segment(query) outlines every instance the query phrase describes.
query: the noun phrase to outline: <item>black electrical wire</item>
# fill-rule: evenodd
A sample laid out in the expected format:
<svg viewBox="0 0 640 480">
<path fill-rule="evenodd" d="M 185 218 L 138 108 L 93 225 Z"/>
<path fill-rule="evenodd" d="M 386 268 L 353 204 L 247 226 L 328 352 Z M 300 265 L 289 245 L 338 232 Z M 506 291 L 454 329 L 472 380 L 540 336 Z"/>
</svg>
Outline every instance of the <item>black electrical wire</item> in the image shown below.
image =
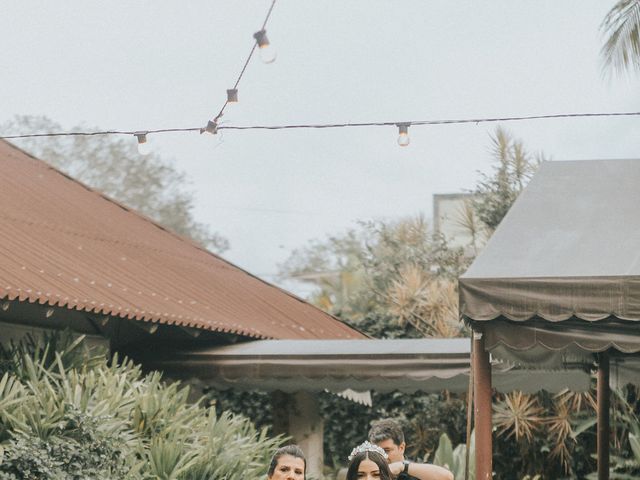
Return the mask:
<svg viewBox="0 0 640 480">
<path fill-rule="evenodd" d="M 486 118 L 452 119 L 420 120 L 408 121 L 361 122 L 316 124 L 255 125 L 219 125 L 217 130 L 274 130 L 297 129 L 322 129 L 339 128 L 396 126 L 400 124 L 406 124 L 410 126 L 482 123 L 491 123 L 536 120 L 571 118 L 618 117 L 640 116 L 640 112 L 602 112 L 598 113 L 570 113 Z M 125 131 L 121 130 L 111 130 L 88 132 L 53 132 L 0 136 L 0 139 L 12 139 L 42 137 L 77 136 L 116 135 L 133 135 L 141 133 L 195 132 L 201 132 L 201 127 L 188 127 L 186 128 L 171 128 L 148 130 Z"/>
<path fill-rule="evenodd" d="M 405 124 L 409 126 L 424 125 L 436 125 L 476 123 L 474 124 L 547 119 L 573 118 L 586 117 L 603 117 L 626 116 L 640 116 L 640 112 L 608 112 L 606 113 L 574 113 L 520 116 L 487 118 L 453 119 L 402 121 L 368 122 L 352 123 L 316 124 L 280 125 L 267 125 L 239 126 L 227 125 L 218 127 L 219 129 L 242 130 L 254 130 L 258 129 L 267 130 L 298 129 L 319 129 L 334 128 L 357 127 L 395 126 Z"/>
</svg>

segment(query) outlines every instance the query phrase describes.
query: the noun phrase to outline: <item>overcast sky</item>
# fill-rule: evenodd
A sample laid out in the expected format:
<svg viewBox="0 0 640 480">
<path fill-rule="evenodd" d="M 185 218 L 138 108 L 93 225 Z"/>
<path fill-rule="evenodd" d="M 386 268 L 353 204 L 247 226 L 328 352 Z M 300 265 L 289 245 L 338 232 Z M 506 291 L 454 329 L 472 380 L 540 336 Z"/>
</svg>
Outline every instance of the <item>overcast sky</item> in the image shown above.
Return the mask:
<svg viewBox="0 0 640 480">
<path fill-rule="evenodd" d="M 346 1 L 278 0 L 268 25 L 268 35 L 279 56 L 274 64 L 264 65 L 255 56 L 239 86 L 239 104 L 229 106 L 223 120 L 230 125 L 395 121 L 514 116 L 579 112 L 640 111 L 640 76 L 606 79 L 602 74 L 599 51 L 603 39 L 598 27 L 614 0 L 510 1 L 350 0 Z M 291 249 L 305 245 L 308 240 L 342 232 L 359 219 L 394 218 L 423 212 L 430 217 L 433 193 L 454 193 L 473 187 L 478 171 L 490 170 L 489 137 L 495 124 L 410 127 L 411 146 L 399 148 L 395 127 L 301 131 L 226 131 L 216 137 L 187 133 L 150 136 L 155 150 L 188 174 L 197 198 L 196 217 L 229 239 L 233 248 L 224 256 L 235 263 L 270 280 Z M 0 124 L 18 114 L 45 115 L 69 128 L 80 123 L 107 129 L 147 130 L 156 128 L 201 126 L 218 111 L 240 70 L 271 0 L 97 1 L 0 1 L 0 36 L 4 48 L 0 60 Z M 503 124 L 532 151 L 542 151 L 555 160 L 638 157 L 640 153 L 640 118 L 545 120 Z"/>
</svg>

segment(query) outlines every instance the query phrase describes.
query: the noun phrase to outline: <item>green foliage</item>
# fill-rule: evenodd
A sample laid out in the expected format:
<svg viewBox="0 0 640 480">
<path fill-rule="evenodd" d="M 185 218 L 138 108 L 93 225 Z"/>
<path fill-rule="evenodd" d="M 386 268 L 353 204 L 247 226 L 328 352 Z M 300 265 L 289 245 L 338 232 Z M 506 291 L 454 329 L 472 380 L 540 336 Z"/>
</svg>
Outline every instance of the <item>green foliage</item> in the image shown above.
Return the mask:
<svg viewBox="0 0 640 480">
<path fill-rule="evenodd" d="M 272 412 L 270 404 L 271 398 L 269 393 L 261 391 L 239 391 L 231 389 L 227 390 L 205 389 L 206 398 L 208 403 L 219 411 L 227 411 L 242 415 L 248 418 L 258 428 L 262 428 L 273 424 Z"/>
<path fill-rule="evenodd" d="M 326 462 L 332 465 L 345 465 L 347 456 L 353 447 L 365 440 L 371 422 L 383 418 L 394 418 L 401 423 L 406 437 L 408 457 L 417 460 L 428 460 L 436 449 L 440 435 L 443 431 L 457 442 L 463 442 L 466 425 L 466 403 L 462 397 L 444 394 L 404 393 L 400 392 L 384 393 L 372 392 L 373 408 L 361 405 L 327 394 L 321 396 L 321 409 L 325 424 L 325 444 Z"/>
<path fill-rule="evenodd" d="M 526 396 L 517 402 L 518 394 L 510 394 L 511 401 L 505 402 L 506 395 L 498 395 L 494 402 L 499 415 L 493 415 L 497 434 L 494 438 L 494 471 L 499 472 L 510 472 L 516 479 L 528 475 L 532 478 L 539 474 L 541 478 L 567 479 L 572 478 L 597 478 L 597 473 L 591 473 L 595 469 L 596 429 L 595 400 L 590 392 L 576 393 L 565 391 L 555 395 L 544 392 Z M 636 458 L 635 441 L 640 433 L 640 424 L 637 413 L 640 409 L 636 387 L 628 386 L 623 389 L 612 390 L 611 405 L 611 478 L 640 478 L 640 457 Z M 522 433 L 516 434 L 517 428 Z"/>
<path fill-rule="evenodd" d="M 263 478 L 270 455 L 282 439 L 268 438 L 266 428 L 259 431 L 245 418 L 224 412 L 218 416 L 214 409 L 187 402 L 188 389 L 177 383 L 166 385 L 158 372 L 143 376 L 138 366 L 128 361 L 109 360 L 81 342 L 68 336 L 48 343 L 32 339 L 1 351 L 3 370 L 0 386 L 0 479 L 41 479 L 48 478 L 64 480 L 87 478 L 146 480 L 185 480 L 218 478 L 232 480 Z M 58 350 L 51 348 L 54 341 Z"/>
<path fill-rule="evenodd" d="M 581 425 L 584 420 L 589 419 L 594 415 L 594 401 L 590 393 L 573 393 L 565 391 L 555 395 L 543 392 L 533 395 L 529 395 L 518 392 L 497 395 L 494 399 L 494 425 L 496 432 L 494 439 L 494 471 L 499 472 L 509 472 L 516 478 L 541 476 L 545 478 L 563 479 L 568 478 L 582 478 L 592 470 L 593 464 L 590 454 L 595 450 L 595 437 L 592 423 Z M 579 442 L 575 440 L 579 428 L 583 435 Z"/>
<path fill-rule="evenodd" d="M 84 183 L 147 216 L 176 233 L 192 238 L 195 242 L 220 254 L 229 248 L 228 241 L 219 235 L 210 231 L 209 227 L 196 221 L 193 216 L 194 198 L 192 193 L 185 189 L 187 182 L 185 175 L 155 153 L 143 157 L 137 153 L 134 141 L 105 136 L 79 136 L 75 137 L 43 137 L 15 140 L 16 144 L 33 155 L 44 160 Z M 16 116 L 15 119 L 0 126 L 0 130 L 6 134 L 19 133 L 58 132 L 63 130 L 59 124 L 45 117 L 25 116 Z M 78 126 L 71 130 L 88 130 L 84 127 Z"/>
<path fill-rule="evenodd" d="M 365 440 L 371 422 L 381 418 L 395 418 L 402 423 L 408 444 L 407 453 L 410 458 L 419 459 L 429 459 L 436 447 L 440 433 L 445 432 L 458 443 L 463 442 L 466 425 L 466 400 L 459 396 L 443 394 L 403 393 L 399 392 L 385 393 L 372 392 L 373 408 L 353 402 L 329 393 L 319 394 L 320 411 L 324 422 L 324 440 L 325 464 L 335 467 L 346 466 L 346 458 L 354 446 Z M 241 392 L 208 390 L 207 395 L 208 401 L 220 408 L 228 409 L 247 416 L 258 425 L 267 425 L 271 424 L 270 395 L 263 392 Z"/>
<path fill-rule="evenodd" d="M 455 480 L 465 480 L 465 472 L 467 448 L 465 443 L 462 443 L 453 448 L 451 440 L 446 433 L 443 433 L 440 438 L 438 446 L 433 459 L 433 463 L 448 468 L 453 474 Z M 472 432 L 470 439 L 469 458 L 469 480 L 475 480 L 475 434 Z"/>
<path fill-rule="evenodd" d="M 313 242 L 306 248 L 295 251 L 280 269 L 281 276 L 300 279 L 313 283 L 318 289 L 311 299 L 315 304 L 369 334 L 378 337 L 422 337 L 427 336 L 448 337 L 460 335 L 462 327 L 457 318 L 457 297 L 454 280 L 467 266 L 461 249 L 449 249 L 443 237 L 434 234 L 421 216 L 394 222 L 361 222 L 359 230 L 351 230 L 339 237 L 332 237 L 324 242 Z"/>
<path fill-rule="evenodd" d="M 623 479 L 640 478 L 640 420 L 637 413 L 638 409 L 637 393 L 635 389 L 629 388 L 625 390 L 613 390 L 611 423 L 615 439 L 614 444 L 617 448 L 615 454 L 610 456 L 611 466 L 610 479 Z M 595 471 L 590 478 L 597 478 Z"/>
<path fill-rule="evenodd" d="M 479 218 L 486 226 L 491 233 L 495 230 L 506 214 L 541 162 L 545 160 L 544 156 L 540 154 L 533 156 L 526 152 L 523 144 L 520 140 L 516 140 L 504 129 L 498 127 L 492 137 L 492 154 L 496 163 L 493 174 L 489 175 L 483 174 L 474 191 L 475 195 L 473 206 Z"/>
<path fill-rule="evenodd" d="M 117 435 L 103 431 L 100 427 L 102 423 L 112 421 L 109 417 L 96 418 L 70 409 L 57 423 L 55 428 L 46 439 L 20 431 L 16 432 L 4 448 L 6 453 L 0 468 L 0 478 L 61 478 L 124 478 L 130 469 L 125 458 L 124 439 Z"/>
<path fill-rule="evenodd" d="M 619 73 L 632 70 L 640 71 L 640 3 L 636 0 L 618 0 L 607 14 L 602 23 L 601 28 L 606 36 L 606 40 L 601 51 L 601 55 L 605 69 L 610 69 Z"/>
<path fill-rule="evenodd" d="M 281 275 L 308 281 L 318 288 L 311 301 L 367 334 L 379 338 L 399 338 L 433 336 L 448 337 L 464 334 L 463 327 L 457 316 L 457 296 L 454 280 L 467 266 L 461 249 L 449 249 L 443 237 L 434 234 L 421 216 L 393 222 L 365 222 L 341 236 L 332 237 L 323 242 L 312 242 L 308 247 L 295 251 L 281 268 Z M 465 430 L 466 401 L 450 395 L 435 395 L 373 392 L 373 409 L 330 395 L 321 395 L 322 413 L 325 423 L 325 462 L 334 466 L 344 465 L 351 448 L 365 439 L 371 421 L 381 418 L 397 418 L 403 425 L 408 443 L 408 455 L 413 458 L 428 458 L 435 449 L 441 432 L 446 432 L 457 440 Z"/>
</svg>

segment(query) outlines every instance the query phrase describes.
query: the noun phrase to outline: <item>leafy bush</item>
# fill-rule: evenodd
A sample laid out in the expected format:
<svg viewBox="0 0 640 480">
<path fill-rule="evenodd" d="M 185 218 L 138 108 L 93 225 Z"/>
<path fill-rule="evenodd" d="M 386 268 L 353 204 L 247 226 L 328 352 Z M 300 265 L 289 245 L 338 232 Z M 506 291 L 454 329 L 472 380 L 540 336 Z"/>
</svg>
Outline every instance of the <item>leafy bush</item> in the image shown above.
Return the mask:
<svg viewBox="0 0 640 480">
<path fill-rule="evenodd" d="M 73 480 L 85 479 L 184 480 L 225 479 L 232 480 L 263 478 L 271 454 L 282 439 L 268 437 L 266 428 L 259 431 L 245 418 L 225 412 L 218 416 L 214 409 L 187 402 L 189 390 L 178 383 L 166 385 L 157 371 L 145 376 L 131 361 L 107 360 L 105 353 L 87 348 L 83 341 L 64 334 L 41 341 L 30 339 L 0 353 L 0 480 L 40 479 Z"/>
<path fill-rule="evenodd" d="M 454 448 L 450 439 L 446 433 L 443 433 L 440 438 L 438 447 L 434 454 L 433 463 L 447 468 L 453 473 L 455 480 L 464 480 L 465 478 L 467 448 L 466 443 L 461 443 Z M 473 432 L 470 439 L 469 458 L 469 469 L 468 476 L 469 480 L 475 480 L 475 436 Z"/>
</svg>

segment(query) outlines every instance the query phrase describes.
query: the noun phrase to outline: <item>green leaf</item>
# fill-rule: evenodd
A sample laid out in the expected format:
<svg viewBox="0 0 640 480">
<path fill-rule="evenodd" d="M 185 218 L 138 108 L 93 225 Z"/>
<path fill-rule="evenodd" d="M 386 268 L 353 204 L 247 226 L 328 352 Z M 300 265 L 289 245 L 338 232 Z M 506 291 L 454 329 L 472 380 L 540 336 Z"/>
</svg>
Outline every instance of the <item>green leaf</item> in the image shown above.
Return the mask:
<svg viewBox="0 0 640 480">
<path fill-rule="evenodd" d="M 443 433 L 440 437 L 438 447 L 435 453 L 433 461 L 434 464 L 437 465 L 452 469 L 454 464 L 453 451 L 452 444 L 450 439 L 446 433 Z"/>
</svg>

